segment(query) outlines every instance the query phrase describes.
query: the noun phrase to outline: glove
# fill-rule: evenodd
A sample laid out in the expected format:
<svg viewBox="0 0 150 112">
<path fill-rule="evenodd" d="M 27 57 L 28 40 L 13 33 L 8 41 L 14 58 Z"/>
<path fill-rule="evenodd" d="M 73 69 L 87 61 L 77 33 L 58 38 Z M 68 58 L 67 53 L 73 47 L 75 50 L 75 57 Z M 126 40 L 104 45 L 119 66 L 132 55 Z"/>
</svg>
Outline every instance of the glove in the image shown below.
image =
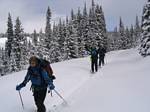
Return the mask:
<svg viewBox="0 0 150 112">
<path fill-rule="evenodd" d="M 53 80 L 54 80 L 57 78 L 53 75 L 49 77 Z"/>
<path fill-rule="evenodd" d="M 22 82 L 21 84 L 16 86 L 16 90 L 18 91 L 22 90 L 20 89 L 25 86 L 24 82 L 23 84 Z"/>
<path fill-rule="evenodd" d="M 49 89 L 52 90 L 55 88 L 54 84 L 52 83 L 48 85 Z"/>
</svg>

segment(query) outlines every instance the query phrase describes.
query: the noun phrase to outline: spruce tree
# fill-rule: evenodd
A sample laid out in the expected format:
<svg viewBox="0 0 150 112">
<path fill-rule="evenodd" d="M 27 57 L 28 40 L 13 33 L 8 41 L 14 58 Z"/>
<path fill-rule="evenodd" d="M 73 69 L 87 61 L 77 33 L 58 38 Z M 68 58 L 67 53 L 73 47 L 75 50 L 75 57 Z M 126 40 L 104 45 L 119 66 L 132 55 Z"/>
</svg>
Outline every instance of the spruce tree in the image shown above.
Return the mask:
<svg viewBox="0 0 150 112">
<path fill-rule="evenodd" d="M 51 58 L 52 63 L 57 62 L 61 61 L 60 60 L 60 58 L 61 54 L 59 45 L 58 40 L 58 36 L 59 28 L 58 27 L 54 22 L 53 27 L 52 36 L 53 40 L 52 47 L 53 45 L 52 49 Z"/>
<path fill-rule="evenodd" d="M 125 30 L 124 25 L 122 21 L 122 18 L 120 17 L 119 27 L 119 31 L 120 39 L 118 40 L 119 44 L 119 50 L 122 49 L 126 49 L 127 47 L 126 48 L 127 43 L 127 40 L 125 36 Z"/>
<path fill-rule="evenodd" d="M 21 64 L 23 60 L 22 59 L 22 43 L 23 35 L 23 31 L 19 17 L 17 17 L 16 22 L 14 35 L 14 39 L 12 43 L 11 59 L 10 63 L 11 61 L 10 67 L 11 65 L 11 72 L 13 72 L 20 71 L 22 68 Z"/>
<path fill-rule="evenodd" d="M 68 46 L 69 52 L 69 56 L 70 60 L 72 58 L 77 58 L 78 56 L 78 44 L 77 35 L 77 31 L 76 27 L 77 29 L 76 18 L 76 14 L 75 16 L 73 9 L 71 12 L 71 19 L 69 25 L 70 29 L 69 27 L 70 31 L 70 36 L 68 40 Z"/>
<path fill-rule="evenodd" d="M 45 43 L 44 41 L 45 49 L 45 56 L 49 61 L 50 59 L 50 55 L 48 54 L 51 54 L 51 51 L 50 51 L 52 43 L 52 39 L 51 32 L 52 34 L 51 27 L 51 11 L 49 7 L 48 7 L 46 15 L 46 21 L 45 34 Z"/>
<path fill-rule="evenodd" d="M 139 21 L 138 16 L 136 16 L 136 20 L 134 30 L 135 34 L 134 32 L 134 39 L 133 37 L 134 42 L 133 47 L 135 47 L 139 45 L 140 41 L 141 27 Z"/>
<path fill-rule="evenodd" d="M 6 48 L 6 55 L 9 59 L 11 52 L 12 47 L 13 35 L 14 37 L 13 29 L 13 25 L 10 13 L 8 15 L 7 30 L 7 40 L 5 50 Z"/>
<path fill-rule="evenodd" d="M 83 30 L 84 24 L 82 24 L 83 19 L 83 15 L 82 15 L 79 7 L 78 10 L 76 19 L 76 23 L 77 27 L 76 25 L 77 36 L 78 50 L 78 57 L 84 57 L 85 53 L 85 48 L 84 37 L 82 36 L 83 34 Z"/>
<path fill-rule="evenodd" d="M 88 43 L 89 45 L 88 41 L 89 39 L 88 38 L 88 34 L 89 26 L 88 28 L 89 22 L 87 10 L 86 3 L 85 3 L 83 11 L 83 16 L 82 21 L 81 25 L 82 23 L 82 37 L 84 41 L 85 45 L 84 45 L 86 52 L 88 50 L 88 45 L 89 47 Z M 86 54 L 87 54 L 88 53 L 86 53 Z"/>
<path fill-rule="evenodd" d="M 38 40 L 38 36 L 36 32 L 36 30 L 34 30 L 33 37 L 33 42 L 35 46 L 37 46 Z"/>
<path fill-rule="evenodd" d="M 141 39 L 140 52 L 140 53 L 142 56 L 146 56 L 150 55 L 150 0 L 148 0 L 148 1 L 144 7 L 143 9 L 142 24 L 142 32 L 141 37 L 142 35 Z"/>
</svg>

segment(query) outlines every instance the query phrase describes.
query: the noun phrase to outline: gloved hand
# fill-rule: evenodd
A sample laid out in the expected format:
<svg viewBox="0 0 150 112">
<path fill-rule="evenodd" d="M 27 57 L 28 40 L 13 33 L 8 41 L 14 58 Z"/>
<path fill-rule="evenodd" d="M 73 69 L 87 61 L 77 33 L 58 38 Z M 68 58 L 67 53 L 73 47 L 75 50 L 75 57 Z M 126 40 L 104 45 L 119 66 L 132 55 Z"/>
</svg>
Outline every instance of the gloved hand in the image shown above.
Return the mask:
<svg viewBox="0 0 150 112">
<path fill-rule="evenodd" d="M 57 78 L 53 75 L 52 75 L 49 77 L 53 80 L 55 80 Z"/>
<path fill-rule="evenodd" d="M 52 90 L 55 88 L 54 84 L 52 83 L 48 85 L 49 89 Z"/>
<path fill-rule="evenodd" d="M 16 86 L 16 88 L 17 91 L 20 91 L 22 87 L 26 86 L 24 85 L 26 84 L 22 83 Z"/>
</svg>

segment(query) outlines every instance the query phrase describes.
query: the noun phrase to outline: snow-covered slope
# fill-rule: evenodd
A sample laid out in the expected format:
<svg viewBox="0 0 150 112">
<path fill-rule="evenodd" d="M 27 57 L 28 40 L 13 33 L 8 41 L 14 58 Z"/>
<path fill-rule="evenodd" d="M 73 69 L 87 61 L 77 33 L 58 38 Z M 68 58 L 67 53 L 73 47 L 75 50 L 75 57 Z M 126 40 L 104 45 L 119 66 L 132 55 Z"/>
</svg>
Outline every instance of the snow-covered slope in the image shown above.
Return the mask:
<svg viewBox="0 0 150 112">
<path fill-rule="evenodd" d="M 48 93 L 45 102 L 48 112 L 150 112 L 150 88 L 149 90 L 150 81 L 149 69 L 150 63 L 150 57 L 143 58 L 139 55 L 135 49 L 132 49 L 124 51 L 117 51 L 108 53 L 106 57 L 106 64 L 104 67 L 100 68 L 98 72 L 94 74 L 90 73 L 90 58 L 76 59 L 54 64 L 52 64 L 57 80 L 55 81 L 56 89 L 67 101 L 69 105 L 64 105 L 63 101 L 53 92 L 53 98 Z M 17 73 L 12 74 L 0 78 L 0 86 L 1 90 L 0 95 L 1 102 L 0 103 L 0 110 L 3 112 L 21 112 L 22 110 L 18 92 L 15 89 L 16 84 L 20 83 L 23 79 L 25 75 L 26 71 L 22 71 Z M 30 87 L 29 83 L 26 87 L 21 90 L 22 97 L 24 102 L 25 108 L 24 112 L 34 112 L 35 108 L 32 93 L 29 89 Z"/>
<path fill-rule="evenodd" d="M 7 40 L 7 38 L 0 38 L 0 48 L 5 48 L 5 44 Z"/>
</svg>

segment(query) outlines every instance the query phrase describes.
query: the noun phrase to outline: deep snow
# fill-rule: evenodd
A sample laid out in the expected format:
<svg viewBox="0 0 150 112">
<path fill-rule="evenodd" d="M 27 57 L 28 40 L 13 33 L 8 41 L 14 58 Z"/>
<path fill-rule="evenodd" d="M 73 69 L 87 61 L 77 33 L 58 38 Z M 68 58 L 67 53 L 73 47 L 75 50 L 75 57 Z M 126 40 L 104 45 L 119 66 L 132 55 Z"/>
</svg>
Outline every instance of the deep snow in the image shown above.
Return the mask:
<svg viewBox="0 0 150 112">
<path fill-rule="evenodd" d="M 45 102 L 48 112 L 108 112 L 150 112 L 150 91 L 149 87 L 150 83 L 150 74 L 149 76 L 150 68 L 149 70 L 150 62 L 150 57 L 142 58 L 138 53 L 137 49 L 129 49 L 131 50 L 108 52 L 105 61 L 106 61 L 106 65 L 99 69 L 98 73 L 92 74 L 90 72 L 90 57 L 80 59 L 76 59 L 68 61 L 52 64 L 52 67 L 57 78 L 55 81 L 56 89 L 67 101 L 69 105 L 64 105 L 61 99 L 53 92 L 53 98 L 48 93 Z M 0 78 L 0 89 L 1 87 L 0 96 L 0 112 L 19 112 L 23 111 L 21 105 L 18 92 L 15 90 L 15 86 L 22 81 L 27 71 L 22 71 L 17 73 L 12 74 Z M 30 85 L 29 83 L 26 87 L 21 90 L 22 97 L 24 102 L 25 108 L 24 112 L 33 112 L 37 109 L 34 104 L 32 93 L 29 89 Z"/>
</svg>

